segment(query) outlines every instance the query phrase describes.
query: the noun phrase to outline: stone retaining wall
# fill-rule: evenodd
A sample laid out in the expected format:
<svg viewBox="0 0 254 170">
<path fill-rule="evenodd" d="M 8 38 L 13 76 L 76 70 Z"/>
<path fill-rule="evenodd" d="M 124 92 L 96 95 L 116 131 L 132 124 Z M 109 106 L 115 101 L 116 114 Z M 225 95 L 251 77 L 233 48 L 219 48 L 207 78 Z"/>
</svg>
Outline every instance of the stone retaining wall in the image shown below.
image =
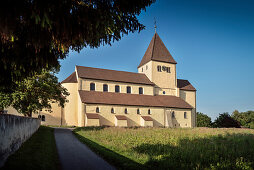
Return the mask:
<svg viewBox="0 0 254 170">
<path fill-rule="evenodd" d="M 4 165 L 4 163 L 9 155 L 15 152 L 21 145 L 24 142 L 35 132 L 36 132 L 40 125 L 40 120 L 35 118 L 31 118 L 25 117 L 6 114 L 0 114 L 0 167 Z"/>
</svg>

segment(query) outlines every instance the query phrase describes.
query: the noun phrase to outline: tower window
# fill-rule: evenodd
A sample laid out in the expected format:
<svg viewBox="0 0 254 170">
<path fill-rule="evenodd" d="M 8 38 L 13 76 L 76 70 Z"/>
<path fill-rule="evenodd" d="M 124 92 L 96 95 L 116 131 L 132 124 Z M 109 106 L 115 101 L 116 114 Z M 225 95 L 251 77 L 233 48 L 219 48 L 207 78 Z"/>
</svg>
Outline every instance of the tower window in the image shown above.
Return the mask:
<svg viewBox="0 0 254 170">
<path fill-rule="evenodd" d="M 114 113 L 114 108 L 111 108 L 111 113 Z"/>
<path fill-rule="evenodd" d="M 166 71 L 167 69 L 167 73 L 170 73 L 170 67 L 167 67 Z"/>
<path fill-rule="evenodd" d="M 127 93 L 131 93 L 131 87 L 129 86 L 128 85 L 126 91 L 127 89 Z"/>
<path fill-rule="evenodd" d="M 148 114 L 151 115 L 151 111 L 152 110 L 148 109 Z"/>
<path fill-rule="evenodd" d="M 127 114 L 128 112 L 127 108 L 125 108 L 124 113 Z"/>
<path fill-rule="evenodd" d="M 42 115 L 41 120 L 41 121 L 45 121 L 45 115 Z"/>
<path fill-rule="evenodd" d="M 146 69 L 147 71 L 148 67 L 146 64 Z"/>
<path fill-rule="evenodd" d="M 140 114 L 140 110 L 138 108 L 137 110 L 137 114 Z"/>
<path fill-rule="evenodd" d="M 90 91 L 95 91 L 95 83 L 90 83 Z"/>
<path fill-rule="evenodd" d="M 120 88 L 119 85 L 116 85 L 115 88 L 115 92 L 118 93 L 120 92 Z"/>
<path fill-rule="evenodd" d="M 184 118 L 187 119 L 187 112 L 184 112 Z"/>
<path fill-rule="evenodd" d="M 143 71 L 143 66 L 142 68 L 142 73 Z"/>
<path fill-rule="evenodd" d="M 104 92 L 108 92 L 108 85 L 107 84 L 103 84 L 103 90 Z"/>
<path fill-rule="evenodd" d="M 172 118 L 175 118 L 175 112 L 173 110 L 172 114 Z"/>
<path fill-rule="evenodd" d="M 141 87 L 139 87 L 139 94 L 143 94 L 143 88 Z"/>
<path fill-rule="evenodd" d="M 96 113 L 99 113 L 99 107 L 96 107 Z"/>
<path fill-rule="evenodd" d="M 158 65 L 157 67 L 157 71 L 160 72 L 161 72 L 161 66 Z"/>
</svg>

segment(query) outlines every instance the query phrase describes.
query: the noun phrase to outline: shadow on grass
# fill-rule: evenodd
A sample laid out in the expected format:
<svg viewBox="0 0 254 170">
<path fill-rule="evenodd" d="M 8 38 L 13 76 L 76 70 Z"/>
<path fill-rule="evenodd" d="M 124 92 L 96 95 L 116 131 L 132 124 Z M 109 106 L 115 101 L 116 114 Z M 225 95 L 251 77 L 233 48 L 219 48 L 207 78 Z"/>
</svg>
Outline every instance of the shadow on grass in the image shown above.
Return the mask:
<svg viewBox="0 0 254 170">
<path fill-rule="evenodd" d="M 96 153 L 102 157 L 118 169 L 148 169 L 147 167 L 132 160 L 113 151 L 88 139 L 83 136 L 80 135 L 74 131 L 75 136 L 82 142 L 86 144 L 86 145 Z M 106 128 L 104 127 L 90 127 L 85 129 L 95 130 L 99 130 L 102 128 Z M 78 130 L 78 127 L 77 129 L 74 130 Z M 83 128 L 82 130 L 84 130 Z"/>
<path fill-rule="evenodd" d="M 133 151 L 141 154 L 145 154 L 149 156 L 149 161 L 145 163 L 146 167 L 161 169 L 202 169 L 207 168 L 209 169 L 213 168 L 218 169 L 254 169 L 254 135 L 250 134 L 227 134 L 224 136 L 220 135 L 216 136 L 211 136 L 203 138 L 197 138 L 193 139 L 185 138 L 178 140 L 177 145 L 165 144 L 156 144 L 144 143 L 135 147 L 133 147 Z"/>
</svg>

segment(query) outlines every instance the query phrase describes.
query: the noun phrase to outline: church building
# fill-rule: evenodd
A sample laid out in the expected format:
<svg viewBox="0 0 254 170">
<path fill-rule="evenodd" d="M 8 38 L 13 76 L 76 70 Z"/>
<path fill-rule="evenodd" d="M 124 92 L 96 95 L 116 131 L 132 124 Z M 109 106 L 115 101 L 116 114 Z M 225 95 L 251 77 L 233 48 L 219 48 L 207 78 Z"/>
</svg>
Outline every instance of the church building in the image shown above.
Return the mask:
<svg viewBox="0 0 254 170">
<path fill-rule="evenodd" d="M 39 113 L 42 118 L 42 124 L 52 125 L 85 126 L 119 126 L 123 127 L 140 126 L 163 127 L 196 127 L 196 90 L 188 80 L 177 79 L 176 68 L 176 62 L 162 41 L 157 33 L 155 33 L 138 67 L 138 73 L 95 68 L 80 66 L 76 66 L 74 71 L 71 75 L 61 82 L 64 87 L 69 91 L 70 95 L 67 97 L 68 101 L 63 108 L 53 104 L 53 113 L 43 111 Z"/>
</svg>

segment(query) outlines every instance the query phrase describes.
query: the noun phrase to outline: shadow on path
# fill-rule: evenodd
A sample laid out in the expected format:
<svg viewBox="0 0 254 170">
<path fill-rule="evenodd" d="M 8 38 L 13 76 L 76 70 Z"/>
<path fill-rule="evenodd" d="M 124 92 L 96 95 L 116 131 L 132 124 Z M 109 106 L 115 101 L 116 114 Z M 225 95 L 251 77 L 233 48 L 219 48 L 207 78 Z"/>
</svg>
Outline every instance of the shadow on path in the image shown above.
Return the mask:
<svg viewBox="0 0 254 170">
<path fill-rule="evenodd" d="M 63 170 L 95 170 L 93 169 L 100 170 L 114 170 L 115 168 L 113 167 L 93 152 L 84 144 L 82 143 L 75 137 L 70 129 L 60 128 L 55 128 L 55 131 L 54 129 L 56 144 L 57 148 L 60 162 L 61 162 L 61 166 Z"/>
</svg>

